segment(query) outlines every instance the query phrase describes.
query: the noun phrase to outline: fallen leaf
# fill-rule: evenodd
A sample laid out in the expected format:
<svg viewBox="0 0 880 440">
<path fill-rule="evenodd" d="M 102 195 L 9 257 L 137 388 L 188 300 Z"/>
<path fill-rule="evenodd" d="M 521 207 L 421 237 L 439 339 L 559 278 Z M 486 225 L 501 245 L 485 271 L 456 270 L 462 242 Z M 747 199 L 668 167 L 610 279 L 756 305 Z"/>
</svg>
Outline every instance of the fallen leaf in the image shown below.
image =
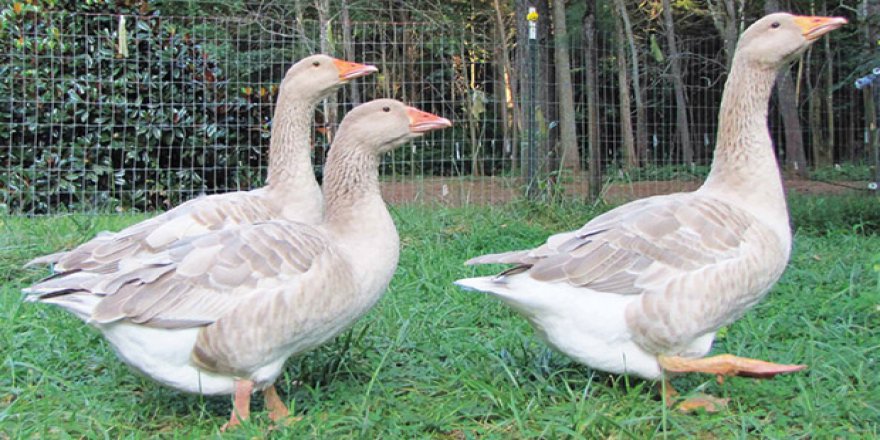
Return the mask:
<svg viewBox="0 0 880 440">
<path fill-rule="evenodd" d="M 687 399 L 678 404 L 676 408 L 679 412 L 686 413 L 694 412 L 701 409 L 710 413 L 715 413 L 723 410 L 727 408 L 730 399 L 726 398 L 720 398 L 709 395 L 701 394 Z"/>
</svg>

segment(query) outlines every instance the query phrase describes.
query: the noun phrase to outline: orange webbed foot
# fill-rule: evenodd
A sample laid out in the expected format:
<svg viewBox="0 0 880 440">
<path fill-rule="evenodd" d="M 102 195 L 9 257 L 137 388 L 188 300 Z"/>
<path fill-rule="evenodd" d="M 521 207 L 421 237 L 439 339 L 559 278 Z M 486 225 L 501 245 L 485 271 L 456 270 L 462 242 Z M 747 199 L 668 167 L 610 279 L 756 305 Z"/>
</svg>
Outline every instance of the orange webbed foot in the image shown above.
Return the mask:
<svg viewBox="0 0 880 440">
<path fill-rule="evenodd" d="M 287 407 L 280 398 L 274 385 L 271 385 L 263 391 L 265 400 L 265 404 L 269 412 L 269 417 L 273 422 L 277 422 L 281 420 L 286 419 L 289 415 L 289 411 Z"/>
<path fill-rule="evenodd" d="M 719 382 L 723 382 L 723 378 L 727 376 L 740 376 L 758 378 L 771 378 L 777 375 L 795 372 L 805 369 L 807 365 L 798 365 L 780 364 L 754 359 L 740 357 L 729 354 L 723 354 L 711 357 L 694 359 L 675 356 L 659 356 L 658 359 L 661 366 L 665 371 L 678 373 L 697 372 L 712 374 L 718 376 Z"/>
</svg>

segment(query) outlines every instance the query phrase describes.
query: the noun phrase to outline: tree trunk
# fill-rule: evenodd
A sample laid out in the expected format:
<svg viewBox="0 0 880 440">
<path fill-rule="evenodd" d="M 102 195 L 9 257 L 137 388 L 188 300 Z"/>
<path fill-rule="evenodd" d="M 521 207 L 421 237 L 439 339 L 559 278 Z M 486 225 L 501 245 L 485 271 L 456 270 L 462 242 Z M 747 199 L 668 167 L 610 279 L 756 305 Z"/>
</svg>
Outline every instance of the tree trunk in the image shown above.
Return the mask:
<svg viewBox="0 0 880 440">
<path fill-rule="evenodd" d="M 783 122 L 784 132 L 785 167 L 789 172 L 793 172 L 802 177 L 808 177 L 808 169 L 803 137 L 797 106 L 798 98 L 791 76 L 790 67 L 779 72 L 776 83 L 776 95 L 779 112 Z M 777 0 L 766 0 L 764 10 L 766 14 L 777 12 L 779 8 Z"/>
<path fill-rule="evenodd" d="M 511 66 L 508 51 L 508 39 L 505 29 L 505 24 L 499 0 L 494 0 L 496 41 L 494 45 L 495 49 L 496 68 L 498 84 L 495 88 L 496 100 L 499 104 L 501 113 L 503 150 L 506 155 L 510 155 L 512 162 L 516 161 L 514 154 L 517 150 L 515 137 L 511 136 L 517 130 L 511 130 L 514 126 L 510 114 L 514 106 L 513 87 L 511 83 Z"/>
<path fill-rule="evenodd" d="M 824 133 L 823 115 L 824 105 L 823 76 L 825 72 L 823 67 L 818 68 L 814 79 L 811 72 L 813 49 L 808 49 L 805 58 L 804 64 L 807 68 L 805 77 L 809 80 L 812 79 L 808 95 L 808 128 L 810 132 L 812 159 L 814 168 L 826 167 L 832 165 L 832 159 L 829 154 L 826 133 Z"/>
<path fill-rule="evenodd" d="M 726 70 L 729 72 L 739 35 L 736 0 L 708 0 L 708 8 L 715 26 L 723 40 Z M 776 0 L 768 0 L 765 4 L 765 12 L 767 3 L 774 2 Z M 744 1 L 740 0 L 741 9 Z"/>
<path fill-rule="evenodd" d="M 295 21 L 294 25 L 296 31 L 299 35 L 300 40 L 299 41 L 301 45 L 305 47 L 304 53 L 307 54 L 314 52 L 314 44 L 306 30 L 304 25 L 305 23 L 305 14 L 303 0 L 295 0 L 293 1 Z"/>
<path fill-rule="evenodd" d="M 865 114 L 864 127 L 866 127 L 867 146 L 866 151 L 875 151 L 878 147 L 878 143 L 877 117 L 875 104 L 873 87 L 865 87 L 862 91 L 863 99 L 863 103 Z"/>
<path fill-rule="evenodd" d="M 562 152 L 559 157 L 559 170 L 565 169 L 576 172 L 580 169 L 580 158 L 577 141 L 575 118 L 575 111 L 570 63 L 569 40 L 566 23 L 565 0 L 552 0 L 553 12 L 554 48 L 556 75 L 556 85 L 559 107 L 559 128 L 560 132 L 558 149 Z"/>
<path fill-rule="evenodd" d="M 831 166 L 833 162 L 832 156 L 829 149 L 827 136 L 823 129 L 824 124 L 822 119 L 823 115 L 823 87 L 819 84 L 815 84 L 811 89 L 809 100 L 809 110 L 811 133 L 814 167 L 818 168 Z M 816 79 L 821 81 L 821 78 Z"/>
<path fill-rule="evenodd" d="M 682 157 L 683 162 L 688 165 L 692 164 L 694 159 L 694 152 L 689 129 L 687 106 L 681 62 L 681 55 L 677 47 L 675 33 L 672 8 L 669 0 L 662 0 L 665 33 L 669 54 L 673 86 L 675 95 L 676 105 L 676 125 L 678 137 L 681 145 Z"/>
<path fill-rule="evenodd" d="M 467 116 L 467 124 L 469 136 L 471 159 L 471 176 L 478 177 L 482 176 L 482 163 L 481 158 L 482 152 L 481 143 L 478 137 L 478 131 L 482 114 L 481 108 L 477 102 L 479 91 L 473 87 L 474 78 L 471 75 L 471 59 L 464 45 L 462 45 L 460 56 L 462 60 L 460 74 L 463 79 L 462 88 L 464 92 L 464 103 Z"/>
<path fill-rule="evenodd" d="M 823 38 L 824 42 L 823 51 L 825 55 L 825 64 L 827 67 L 824 86 L 825 100 L 825 114 L 827 126 L 826 141 L 826 153 L 828 161 L 833 164 L 834 162 L 835 140 L 835 126 L 833 92 L 834 85 L 833 80 L 833 73 L 834 61 L 830 43 L 830 37 Z M 822 2 L 822 15 L 827 15 L 826 1 Z"/>
<path fill-rule="evenodd" d="M 648 96 L 647 83 L 648 79 L 646 75 L 640 75 L 632 78 L 635 101 L 636 109 L 636 132 L 635 142 L 640 166 L 645 165 L 649 163 L 649 147 L 650 143 L 649 139 L 648 116 L 647 108 Z M 639 58 L 641 58 L 641 65 L 647 66 L 645 54 L 641 54 Z"/>
<path fill-rule="evenodd" d="M 617 62 L 618 85 L 620 124 L 620 130 L 622 141 L 620 148 L 623 168 L 628 172 L 638 166 L 638 159 L 636 155 L 635 149 L 631 114 L 630 95 L 630 86 L 627 71 L 626 51 L 622 18 L 619 13 L 619 9 L 615 7 L 614 20 L 615 39 L 614 37 L 615 55 Z"/>
<path fill-rule="evenodd" d="M 402 90 L 404 94 L 403 97 L 406 102 L 410 102 L 417 103 L 421 102 L 421 81 L 417 80 L 420 76 L 418 70 L 420 64 L 413 62 L 404 63 Z M 404 26 L 401 28 L 402 36 L 402 52 L 404 60 L 418 60 L 423 59 L 418 49 L 422 46 L 416 43 L 419 37 L 415 29 Z M 401 23 L 407 23 L 412 22 L 413 18 L 407 9 L 402 10 L 399 19 Z M 464 67 L 470 66 L 470 59 L 463 57 Z M 467 54 L 467 50 L 462 51 Z"/>
<path fill-rule="evenodd" d="M 857 121 L 860 118 L 852 117 L 845 118 L 847 126 L 845 132 L 844 146 L 845 150 L 845 157 L 840 161 L 855 162 L 856 160 L 856 151 L 859 147 L 860 141 L 858 140 L 859 136 L 858 136 L 861 125 L 861 121 Z"/>
<path fill-rule="evenodd" d="M 352 26 L 349 11 L 349 0 L 341 0 L 341 15 L 344 58 L 349 61 L 358 62 L 353 43 Z M 360 104 L 361 100 L 360 93 L 360 86 L 354 82 L 349 83 L 349 93 L 352 106 L 356 106 Z"/>
<path fill-rule="evenodd" d="M 558 101 L 554 82 L 556 68 L 555 53 L 553 47 L 553 35 L 551 27 L 552 19 L 552 13 L 550 7 L 550 0 L 536 1 L 536 6 L 541 18 L 538 22 L 538 58 L 537 91 L 539 106 L 536 110 L 539 134 L 538 141 L 538 181 L 543 183 L 547 190 L 547 185 L 551 185 L 553 177 L 550 172 L 556 168 L 558 164 L 557 136 L 553 135 L 558 128 L 552 128 L 551 123 L 558 120 L 558 107 L 554 104 Z"/>
<path fill-rule="evenodd" d="M 647 163 L 648 139 L 646 96 L 646 91 L 642 84 L 642 76 L 640 73 L 640 52 L 635 38 L 627 9 L 623 0 L 615 0 L 615 8 L 619 16 L 623 23 L 623 27 L 629 47 L 629 52 L 631 60 L 630 65 L 632 76 L 632 82 L 633 96 L 636 109 L 636 121 L 635 144 L 638 161 L 642 163 Z"/>
<path fill-rule="evenodd" d="M 797 108 L 798 97 L 791 79 L 790 69 L 784 69 L 777 75 L 776 90 L 777 102 L 784 129 L 785 168 L 802 177 L 808 177 L 808 170 L 802 131 Z"/>
<path fill-rule="evenodd" d="M 314 5 L 317 11 L 318 16 L 320 39 L 320 52 L 331 56 L 335 54 L 335 50 L 332 43 L 330 33 L 330 0 L 315 0 Z M 328 145 L 332 143 L 337 120 L 337 95 L 331 94 L 323 103 L 324 124 L 326 141 Z"/>
<path fill-rule="evenodd" d="M 525 183 L 528 178 L 528 133 L 527 110 L 529 95 L 528 80 L 529 82 L 528 69 L 529 46 L 528 37 L 528 23 L 524 18 L 530 3 L 526 0 L 515 0 L 513 18 L 516 30 L 515 37 L 515 51 L 511 78 L 514 92 L 517 99 L 514 100 L 514 115 L 516 135 L 518 142 L 514 145 L 512 157 L 513 166 L 519 168 L 519 175 Z"/>
<path fill-rule="evenodd" d="M 583 20 L 583 26 L 585 38 L 585 57 L 584 66 L 586 74 L 587 125 L 588 133 L 589 177 L 589 197 L 591 201 L 598 200 L 602 192 L 601 152 L 599 142 L 598 113 L 596 88 L 598 81 L 596 43 L 596 32 L 595 23 L 596 5 L 594 1 L 587 0 L 585 14 Z"/>
</svg>

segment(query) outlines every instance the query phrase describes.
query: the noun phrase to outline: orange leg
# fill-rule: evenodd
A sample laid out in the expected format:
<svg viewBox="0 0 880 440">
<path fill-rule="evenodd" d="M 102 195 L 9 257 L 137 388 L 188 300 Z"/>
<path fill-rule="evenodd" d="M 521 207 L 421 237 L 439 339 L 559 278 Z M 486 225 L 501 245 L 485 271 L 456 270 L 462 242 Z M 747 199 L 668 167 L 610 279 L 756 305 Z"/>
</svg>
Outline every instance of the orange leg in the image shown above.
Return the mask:
<svg viewBox="0 0 880 440">
<path fill-rule="evenodd" d="M 680 394 L 677 391 L 673 386 L 671 382 L 668 378 L 664 378 L 661 387 L 661 392 L 663 396 L 663 400 L 667 407 L 672 407 Z"/>
<path fill-rule="evenodd" d="M 664 371 L 677 373 L 697 372 L 715 374 L 719 383 L 723 383 L 724 378 L 728 376 L 742 376 L 760 378 L 770 378 L 776 375 L 799 371 L 806 368 L 806 365 L 792 365 L 778 364 L 754 359 L 738 357 L 730 354 L 723 354 L 707 358 L 686 358 L 675 356 L 658 356 L 658 360 Z M 686 399 L 678 404 L 676 408 L 682 412 L 690 412 L 700 409 L 710 412 L 716 412 L 726 408 L 729 400 L 703 394 L 700 394 Z M 666 393 L 667 405 L 671 402 L 674 395 Z M 671 389 L 671 384 L 667 383 L 667 391 Z"/>
<path fill-rule="evenodd" d="M 232 413 L 229 421 L 221 427 L 221 432 L 234 428 L 241 424 L 241 421 L 245 420 L 249 417 L 250 407 L 250 398 L 254 385 L 253 381 L 247 380 L 237 380 L 235 384 L 235 389 L 233 407 Z"/>
<path fill-rule="evenodd" d="M 289 410 L 279 397 L 276 389 L 273 384 L 271 385 L 263 391 L 265 399 L 265 404 L 269 411 L 269 418 L 274 422 L 284 421 L 289 415 Z"/>
<path fill-rule="evenodd" d="M 718 377 L 719 382 L 723 382 L 724 376 L 742 376 L 760 378 L 771 378 L 779 374 L 791 373 L 805 369 L 807 365 L 794 365 L 778 364 L 755 359 L 738 357 L 730 354 L 723 354 L 707 358 L 697 358 L 693 359 L 674 356 L 658 356 L 660 366 L 666 371 L 679 373 L 692 372 L 699 372 L 713 374 Z"/>
</svg>

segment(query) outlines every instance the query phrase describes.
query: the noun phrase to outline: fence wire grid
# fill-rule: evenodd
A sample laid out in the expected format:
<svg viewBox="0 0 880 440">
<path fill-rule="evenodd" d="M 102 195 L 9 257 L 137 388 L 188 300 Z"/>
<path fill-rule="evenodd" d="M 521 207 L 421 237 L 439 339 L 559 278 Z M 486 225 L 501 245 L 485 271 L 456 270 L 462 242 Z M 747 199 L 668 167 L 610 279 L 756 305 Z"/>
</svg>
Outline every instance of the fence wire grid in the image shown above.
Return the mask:
<svg viewBox="0 0 880 440">
<path fill-rule="evenodd" d="M 315 173 L 320 177 L 329 139 L 342 116 L 355 104 L 376 98 L 394 98 L 453 120 L 455 127 L 433 133 L 385 156 L 381 168 L 383 191 L 390 202 L 490 203 L 506 201 L 523 195 L 526 157 L 524 108 L 535 104 L 538 151 L 544 171 L 540 187 L 561 197 L 584 197 L 590 192 L 588 152 L 594 147 L 600 154 L 601 183 L 606 194 L 645 195 L 694 188 L 709 169 L 725 69 L 718 36 L 682 41 L 693 161 L 683 162 L 675 121 L 675 103 L 667 63 L 640 52 L 647 141 L 635 166 L 627 166 L 622 144 L 619 62 L 613 35 L 598 33 L 592 53 L 580 29 L 570 29 L 571 76 L 578 144 L 577 165 L 558 172 L 559 102 L 551 57 L 552 38 L 538 42 L 537 95 L 530 98 L 517 72 L 530 64 L 524 48 L 516 45 L 511 25 L 502 37 L 498 28 L 423 21 L 357 21 L 328 27 L 315 20 L 291 21 L 273 17 L 274 8 L 263 5 L 247 14 L 148 15 L 81 11 L 13 11 L 11 5 L 4 10 L 5 31 L 0 48 L 0 142 L 0 211 L 17 214 L 168 209 L 197 195 L 252 189 L 264 184 L 270 130 L 278 84 L 287 68 L 299 58 L 319 52 L 379 67 L 379 73 L 355 81 L 318 107 L 313 132 Z M 831 98 L 837 123 L 824 131 L 825 141 L 835 145 L 831 162 L 837 167 L 864 167 L 870 159 L 863 96 L 849 87 L 836 87 Z M 597 140 L 589 143 L 587 113 L 589 60 L 596 68 Z M 808 162 L 794 166 L 807 168 L 815 162 L 808 105 L 799 106 Z M 775 98 L 770 109 L 770 125 L 780 158 L 784 160 L 783 127 Z M 833 71 L 834 83 L 848 82 L 851 72 Z M 504 69 L 503 54 L 512 62 Z"/>
</svg>

